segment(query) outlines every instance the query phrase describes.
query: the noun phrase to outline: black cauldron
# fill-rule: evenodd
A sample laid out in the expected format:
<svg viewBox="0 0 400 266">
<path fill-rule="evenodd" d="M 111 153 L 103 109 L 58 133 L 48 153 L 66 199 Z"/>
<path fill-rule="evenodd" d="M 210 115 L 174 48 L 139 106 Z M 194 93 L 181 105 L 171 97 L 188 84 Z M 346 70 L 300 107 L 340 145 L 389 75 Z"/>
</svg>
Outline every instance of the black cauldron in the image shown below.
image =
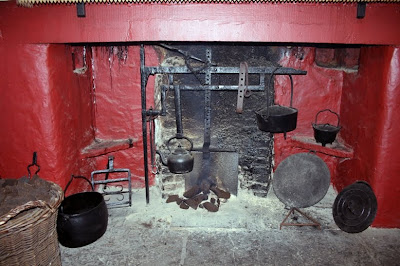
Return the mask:
<svg viewBox="0 0 400 266">
<path fill-rule="evenodd" d="M 102 236 L 106 231 L 108 223 L 108 210 L 102 194 L 93 191 L 91 192 L 85 192 L 74 194 L 65 198 L 59 208 L 57 220 L 57 230 L 59 242 L 64 246 L 72 248 L 81 247 L 94 242 Z M 88 179 L 82 176 L 76 176 L 72 175 L 71 179 L 65 188 L 65 192 L 74 178 L 82 178 L 88 181 L 91 185 L 93 190 L 95 190 Z"/>
<path fill-rule="evenodd" d="M 257 125 L 260 130 L 273 133 L 284 133 L 292 131 L 296 128 L 297 124 L 297 120 L 298 110 L 294 108 L 277 105 L 274 105 L 269 107 L 264 108 L 256 112 L 257 121 Z"/>
<path fill-rule="evenodd" d="M 286 138 L 286 132 L 292 131 L 296 129 L 297 123 L 298 110 L 292 107 L 293 97 L 293 80 L 291 75 L 289 75 L 290 80 L 291 84 L 291 92 L 290 107 L 283 106 L 277 105 L 268 106 L 259 110 L 254 113 L 256 113 L 257 123 L 258 128 L 262 131 L 274 133 L 284 133 Z M 271 75 L 267 88 L 269 88 L 274 72 L 279 68 L 275 68 Z M 268 96 L 268 91 L 267 94 L 267 104 L 269 103 Z"/>
<path fill-rule="evenodd" d="M 317 143 L 321 143 L 324 147 L 327 143 L 331 144 L 335 141 L 337 133 L 339 132 L 341 128 L 339 124 L 340 120 L 339 115 L 335 112 L 334 112 L 329 109 L 325 109 L 320 111 L 316 114 L 315 123 L 311 123 L 314 131 L 314 137 Z M 318 115 L 323 112 L 325 112 L 328 111 L 336 115 L 338 120 L 337 125 L 335 126 L 327 123 L 323 124 L 317 124 Z"/>
</svg>

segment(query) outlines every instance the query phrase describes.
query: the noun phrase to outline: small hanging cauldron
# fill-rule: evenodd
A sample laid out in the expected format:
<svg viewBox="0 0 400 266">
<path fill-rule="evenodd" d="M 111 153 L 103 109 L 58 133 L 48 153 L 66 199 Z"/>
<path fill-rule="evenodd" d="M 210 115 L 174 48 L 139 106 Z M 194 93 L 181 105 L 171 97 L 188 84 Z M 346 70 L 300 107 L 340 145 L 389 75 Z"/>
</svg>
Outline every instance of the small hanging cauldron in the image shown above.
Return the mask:
<svg viewBox="0 0 400 266">
<path fill-rule="evenodd" d="M 315 123 L 311 123 L 314 130 L 314 137 L 316 141 L 316 142 L 321 143 L 324 148 L 327 143 L 331 144 L 335 141 L 337 133 L 338 133 L 341 128 L 340 124 L 339 126 L 340 120 L 339 115 L 335 112 L 334 112 L 329 109 L 325 109 L 320 111 L 316 114 Z M 325 112 L 328 111 L 337 116 L 338 121 L 336 126 L 332 125 L 328 123 L 322 124 L 317 124 L 318 115 L 323 112 Z"/>
<path fill-rule="evenodd" d="M 262 131 L 274 133 L 284 133 L 286 139 L 286 132 L 292 131 L 296 128 L 297 124 L 297 120 L 298 110 L 292 107 L 293 97 L 293 80 L 291 75 L 289 75 L 290 80 L 291 84 L 291 90 L 290 107 L 275 105 L 269 106 L 269 94 L 267 90 L 267 106 L 255 112 L 256 113 L 257 123 L 258 128 Z M 275 71 L 280 67 L 275 68 L 270 77 L 267 89 L 269 87 Z"/>
</svg>

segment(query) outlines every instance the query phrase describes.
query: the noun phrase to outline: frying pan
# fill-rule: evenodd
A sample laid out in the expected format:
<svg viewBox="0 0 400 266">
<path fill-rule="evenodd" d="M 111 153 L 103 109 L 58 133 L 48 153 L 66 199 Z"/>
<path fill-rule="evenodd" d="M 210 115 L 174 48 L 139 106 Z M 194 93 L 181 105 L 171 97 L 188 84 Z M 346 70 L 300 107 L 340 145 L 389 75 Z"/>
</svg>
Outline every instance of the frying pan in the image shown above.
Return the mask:
<svg viewBox="0 0 400 266">
<path fill-rule="evenodd" d="M 316 155 L 309 153 L 300 153 L 289 156 L 281 162 L 274 173 L 273 184 L 274 192 L 278 199 L 288 207 L 302 208 L 309 207 L 319 202 L 326 194 L 330 184 L 330 172 L 325 162 Z"/>
</svg>

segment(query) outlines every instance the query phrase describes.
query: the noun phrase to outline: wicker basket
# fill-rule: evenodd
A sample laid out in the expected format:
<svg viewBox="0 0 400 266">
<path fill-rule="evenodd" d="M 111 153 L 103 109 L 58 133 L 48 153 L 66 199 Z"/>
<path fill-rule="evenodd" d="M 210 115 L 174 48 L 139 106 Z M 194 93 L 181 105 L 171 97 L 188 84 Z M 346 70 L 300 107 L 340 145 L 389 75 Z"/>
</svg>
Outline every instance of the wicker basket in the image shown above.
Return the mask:
<svg viewBox="0 0 400 266">
<path fill-rule="evenodd" d="M 56 227 L 58 208 L 62 201 L 64 196 L 62 189 L 57 185 L 52 183 L 50 192 L 52 195 L 52 199 L 50 203 L 40 200 L 30 201 L 9 211 L 8 213 L 0 217 L 0 265 L 61 265 L 61 259 L 57 234 Z"/>
</svg>

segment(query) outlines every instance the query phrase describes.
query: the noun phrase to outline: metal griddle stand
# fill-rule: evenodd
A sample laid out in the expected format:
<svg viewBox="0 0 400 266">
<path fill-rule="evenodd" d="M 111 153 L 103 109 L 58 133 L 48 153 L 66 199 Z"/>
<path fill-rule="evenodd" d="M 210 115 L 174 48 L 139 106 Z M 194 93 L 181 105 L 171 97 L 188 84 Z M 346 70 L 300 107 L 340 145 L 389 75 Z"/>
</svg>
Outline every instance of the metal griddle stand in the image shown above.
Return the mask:
<svg viewBox="0 0 400 266">
<path fill-rule="evenodd" d="M 316 227 L 321 230 L 321 224 L 313 218 L 310 216 L 301 211 L 297 208 L 295 207 L 291 207 L 289 211 L 289 212 L 284 219 L 280 224 L 280 231 L 282 228 L 282 226 L 312 226 Z M 294 216 L 295 212 L 296 211 L 304 217 L 306 218 L 311 222 L 309 223 L 292 223 L 286 222 L 292 213 Z"/>
<path fill-rule="evenodd" d="M 91 173 L 91 179 L 92 187 L 96 186 L 94 185 L 104 184 L 100 193 L 104 196 L 111 195 L 120 195 L 117 197 L 117 201 L 110 202 L 110 200 L 106 200 L 107 207 L 116 207 L 131 206 L 132 193 L 131 182 L 131 173 L 129 169 L 119 168 L 114 168 L 114 156 L 108 156 L 108 164 L 107 169 L 103 170 L 96 170 Z M 122 189 L 115 191 L 110 190 L 106 191 L 107 184 L 112 183 L 121 182 L 125 182 L 128 181 L 128 188 L 124 189 L 122 185 L 118 187 Z M 127 173 L 127 177 L 108 179 L 108 175 L 111 173 L 123 173 Z M 105 174 L 106 176 L 105 180 L 94 180 L 94 175 Z M 125 198 L 125 194 L 128 194 L 128 200 L 124 200 Z"/>
</svg>

